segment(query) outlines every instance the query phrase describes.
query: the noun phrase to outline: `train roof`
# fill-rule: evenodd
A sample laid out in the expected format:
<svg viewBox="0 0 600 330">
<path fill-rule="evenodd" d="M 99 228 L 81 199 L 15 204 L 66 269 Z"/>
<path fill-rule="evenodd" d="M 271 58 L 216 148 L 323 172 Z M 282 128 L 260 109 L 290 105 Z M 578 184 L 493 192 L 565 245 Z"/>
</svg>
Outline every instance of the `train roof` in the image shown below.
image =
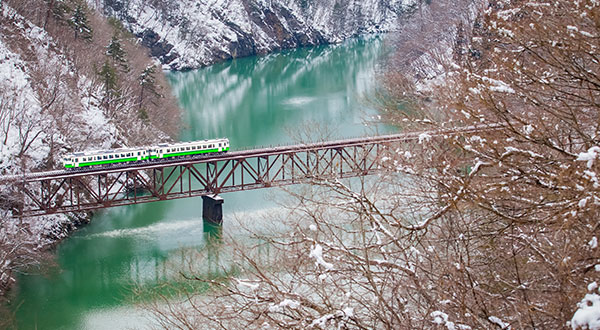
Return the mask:
<svg viewBox="0 0 600 330">
<path fill-rule="evenodd" d="M 149 149 L 149 147 L 136 147 L 132 148 L 121 148 L 109 150 L 88 150 L 80 152 L 75 152 L 70 155 L 77 156 L 84 156 L 102 154 L 119 153 L 137 151 L 144 151 Z"/>
<path fill-rule="evenodd" d="M 119 148 L 111 150 L 90 150 L 75 152 L 67 155 L 75 156 L 76 157 L 81 156 L 85 156 L 103 154 L 120 153 L 124 152 L 139 151 L 143 151 L 158 147 L 170 147 L 200 143 L 204 143 L 214 141 L 220 141 L 229 140 L 226 138 L 218 138 L 214 139 L 208 139 L 192 141 L 181 142 L 171 143 L 173 144 L 165 143 L 161 143 L 157 145 L 153 146 L 147 146 L 128 148 Z"/>
<path fill-rule="evenodd" d="M 182 146 L 200 143 L 215 142 L 228 141 L 228 139 L 226 138 L 218 138 L 216 139 L 211 139 L 199 140 L 191 141 L 179 142 L 168 144 L 170 143 L 163 143 L 156 146 L 160 147 L 171 147 Z"/>
</svg>

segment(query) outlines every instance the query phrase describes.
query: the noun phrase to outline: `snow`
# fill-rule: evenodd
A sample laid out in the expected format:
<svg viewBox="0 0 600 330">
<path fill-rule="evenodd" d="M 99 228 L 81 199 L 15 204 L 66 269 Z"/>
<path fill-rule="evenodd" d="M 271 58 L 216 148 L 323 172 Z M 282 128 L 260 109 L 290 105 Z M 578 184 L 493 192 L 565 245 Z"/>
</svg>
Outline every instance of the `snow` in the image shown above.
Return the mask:
<svg viewBox="0 0 600 330">
<path fill-rule="evenodd" d="M 587 161 L 587 167 L 590 168 L 592 167 L 596 158 L 598 158 L 598 154 L 600 153 L 600 147 L 598 146 L 594 146 L 590 148 L 589 148 L 587 152 L 580 152 L 576 160 L 579 161 Z"/>
<path fill-rule="evenodd" d="M 588 245 L 589 245 L 591 249 L 593 249 L 597 248 L 598 244 L 598 240 L 597 237 L 594 236 L 588 243 Z"/>
<path fill-rule="evenodd" d="M 278 304 L 277 305 L 273 304 L 269 307 L 269 311 L 272 312 L 278 312 L 282 311 L 284 307 L 288 307 L 292 309 L 296 309 L 302 305 L 298 301 L 290 299 L 285 299 Z"/>
<path fill-rule="evenodd" d="M 314 320 L 309 326 L 309 328 L 319 327 L 320 328 L 326 328 L 327 322 L 332 319 L 336 318 L 340 318 L 345 319 L 350 318 L 354 316 L 354 312 L 352 307 L 346 307 L 334 313 L 326 314 Z"/>
<path fill-rule="evenodd" d="M 433 318 L 433 323 L 440 325 L 444 325 L 449 330 L 456 330 L 456 328 L 453 322 L 448 321 L 448 316 L 447 314 L 440 311 L 435 311 L 430 314 L 434 319 Z"/>
<path fill-rule="evenodd" d="M 431 140 L 432 136 L 430 134 L 426 133 L 421 133 L 418 137 L 418 139 L 419 143 L 428 142 Z"/>
<path fill-rule="evenodd" d="M 494 79 L 489 77 L 483 76 L 484 77 L 480 77 L 483 81 L 488 83 L 490 84 L 488 88 L 492 91 L 496 92 L 507 93 L 515 93 L 514 89 L 511 88 L 507 83 L 500 80 Z"/>
<path fill-rule="evenodd" d="M 27 71 L 25 63 L 21 59 L 19 55 L 9 50 L 0 37 L 0 90 L 2 101 L 11 104 L 12 112 L 12 116 L 2 116 L 0 120 L 0 125 L 5 136 L 1 136 L 3 141 L 0 145 L 0 164 L 4 167 L 8 165 L 4 161 L 14 160 L 14 157 L 20 152 L 21 146 L 20 136 L 17 122 L 21 122 L 25 125 L 24 120 L 42 117 L 41 112 L 41 106 L 38 99 L 29 82 L 31 78 Z M 41 143 L 43 136 L 30 148 L 36 152 L 28 154 L 36 161 L 41 161 L 48 150 Z M 30 123 L 39 126 L 42 122 L 36 123 Z M 36 129 L 42 130 L 41 126 Z"/>
<path fill-rule="evenodd" d="M 61 47 L 42 29 L 19 15 L 5 3 L 0 2 L 0 24 L 9 25 L 10 33 L 0 35 L 0 105 L 10 105 L 0 111 L 0 175 L 12 175 L 19 174 L 23 168 L 35 169 L 43 166 L 50 153 L 49 140 L 54 142 L 54 159 L 59 159 L 68 147 L 77 149 L 88 146 L 110 147 L 115 141 L 122 139 L 114 124 L 105 115 L 95 100 L 100 99 L 101 89 L 95 89 L 90 79 L 77 71 L 73 63 L 61 51 Z M 73 220 L 62 214 L 25 218 L 29 236 L 23 239 L 39 250 L 67 236 L 73 227 Z M 33 85 L 34 81 L 49 88 L 56 88 L 65 107 L 69 110 L 62 113 L 42 108 L 41 94 L 38 86 Z M 7 221 L 3 225 L 0 235 L 9 237 L 22 229 L 17 226 L 17 222 Z M 37 70 L 51 73 L 43 75 L 42 81 L 34 79 L 33 74 Z M 1 211 L 0 217 L 7 218 L 11 216 L 10 212 Z M 20 55 L 26 47 L 28 56 Z M 18 44 L 13 41 L 18 37 Z"/>
<path fill-rule="evenodd" d="M 259 284 L 258 283 L 254 283 L 248 280 L 242 280 L 236 279 L 237 282 L 239 286 L 245 287 L 253 291 L 257 290 L 259 288 Z"/>
<path fill-rule="evenodd" d="M 333 264 L 326 262 L 323 258 L 323 250 L 320 244 L 315 244 L 311 250 L 308 257 L 312 257 L 316 259 L 315 263 L 317 266 L 320 265 L 324 267 L 324 268 L 328 270 L 332 270 L 333 268 Z"/>
<path fill-rule="evenodd" d="M 585 295 L 585 296 L 577 305 L 578 309 L 574 314 L 570 322 L 571 328 L 574 330 L 580 328 L 592 330 L 596 330 L 600 329 L 600 295 L 594 292 Z M 594 288 L 590 291 L 596 290 L 597 286 L 596 281 L 587 288 Z"/>
<path fill-rule="evenodd" d="M 160 37 L 160 41 L 173 46 L 165 57 L 178 56 L 174 61 L 168 63 L 171 68 L 179 69 L 200 67 L 228 57 L 239 57 L 238 52 L 247 53 L 265 53 L 282 48 L 300 46 L 304 43 L 312 44 L 323 43 L 338 43 L 359 33 L 384 32 L 394 30 L 397 26 L 397 19 L 409 8 L 416 4 L 416 0 L 392 0 L 384 2 L 377 0 L 368 0 L 349 3 L 342 13 L 335 13 L 336 1 L 327 0 L 314 3 L 302 4 L 294 0 L 287 0 L 278 2 L 264 1 L 254 1 L 250 10 L 243 0 L 217 1 L 198 1 L 194 0 L 160 1 L 151 2 L 140 0 L 130 0 L 117 12 L 109 5 L 92 0 L 88 0 L 90 6 L 101 9 L 109 15 L 121 18 L 125 26 L 139 37 L 148 31 L 153 31 Z"/>
<path fill-rule="evenodd" d="M 509 324 L 504 322 L 499 318 L 495 316 L 491 316 L 487 319 L 491 322 L 495 324 L 504 330 L 510 330 L 511 328 Z"/>
</svg>

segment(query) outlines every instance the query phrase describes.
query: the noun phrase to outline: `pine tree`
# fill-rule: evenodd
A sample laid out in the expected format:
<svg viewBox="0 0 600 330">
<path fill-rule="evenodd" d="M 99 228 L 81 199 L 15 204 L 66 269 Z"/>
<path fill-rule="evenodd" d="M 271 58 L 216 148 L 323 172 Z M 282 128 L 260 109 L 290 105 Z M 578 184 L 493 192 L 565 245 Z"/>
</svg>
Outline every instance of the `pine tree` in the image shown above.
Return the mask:
<svg viewBox="0 0 600 330">
<path fill-rule="evenodd" d="M 156 67 L 153 65 L 149 65 L 151 66 L 146 67 L 140 75 L 139 78 L 141 89 L 139 103 L 141 108 L 145 97 L 149 96 L 152 97 L 161 97 L 157 90 L 156 81 L 155 73 L 156 75 Z"/>
<path fill-rule="evenodd" d="M 126 51 L 122 48 L 121 42 L 117 34 L 114 34 L 107 48 L 106 55 L 108 56 L 116 63 L 120 66 L 123 72 L 129 72 L 130 68 L 127 62 L 127 55 Z"/>
<path fill-rule="evenodd" d="M 71 18 L 69 22 L 73 28 L 75 32 L 75 38 L 80 37 L 86 40 L 91 40 L 93 31 L 88 20 L 86 12 L 86 8 L 81 4 L 78 4 L 75 9 Z"/>
<path fill-rule="evenodd" d="M 105 88 L 105 92 L 107 96 L 115 95 L 117 91 L 118 87 L 118 78 L 116 69 L 112 66 L 108 59 L 106 60 L 101 68 L 98 72 L 98 74 L 101 78 L 104 84 Z"/>
<path fill-rule="evenodd" d="M 71 10 L 68 4 L 63 0 L 45 0 L 48 9 L 47 10 L 45 25 L 45 27 L 52 15 L 57 21 L 64 22 L 70 20 L 69 15 Z"/>
</svg>

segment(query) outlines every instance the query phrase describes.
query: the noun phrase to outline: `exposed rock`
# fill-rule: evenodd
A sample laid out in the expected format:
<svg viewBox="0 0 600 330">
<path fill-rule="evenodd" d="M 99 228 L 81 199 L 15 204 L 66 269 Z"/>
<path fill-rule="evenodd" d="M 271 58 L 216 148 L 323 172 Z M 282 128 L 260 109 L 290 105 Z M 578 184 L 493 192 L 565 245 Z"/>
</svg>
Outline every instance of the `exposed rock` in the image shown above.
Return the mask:
<svg viewBox="0 0 600 330">
<path fill-rule="evenodd" d="M 361 33 L 389 32 L 397 27 L 397 20 L 412 9 L 417 0 L 364 0 L 360 1 L 312 0 L 286 0 L 273 2 L 261 0 L 215 0 L 211 1 L 183 0 L 156 0 L 152 1 L 136 0 L 88 0 L 91 5 L 96 7 L 108 15 L 117 18 L 149 48 L 152 55 L 169 68 L 179 70 L 201 67 L 222 60 L 265 53 L 288 48 L 338 42 Z"/>
</svg>

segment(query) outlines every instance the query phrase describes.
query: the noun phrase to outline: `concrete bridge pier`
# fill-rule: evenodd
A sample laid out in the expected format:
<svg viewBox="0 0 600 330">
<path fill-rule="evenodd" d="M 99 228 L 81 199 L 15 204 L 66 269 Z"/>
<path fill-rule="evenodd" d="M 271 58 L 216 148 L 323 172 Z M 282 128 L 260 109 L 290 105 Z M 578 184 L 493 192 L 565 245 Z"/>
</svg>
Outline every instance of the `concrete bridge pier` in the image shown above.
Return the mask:
<svg viewBox="0 0 600 330">
<path fill-rule="evenodd" d="M 222 197 L 215 195 L 210 196 L 202 196 L 203 202 L 203 209 L 202 216 L 205 221 L 213 224 L 222 225 L 223 220 L 223 216 L 222 205 L 224 203 L 224 199 Z"/>
</svg>

